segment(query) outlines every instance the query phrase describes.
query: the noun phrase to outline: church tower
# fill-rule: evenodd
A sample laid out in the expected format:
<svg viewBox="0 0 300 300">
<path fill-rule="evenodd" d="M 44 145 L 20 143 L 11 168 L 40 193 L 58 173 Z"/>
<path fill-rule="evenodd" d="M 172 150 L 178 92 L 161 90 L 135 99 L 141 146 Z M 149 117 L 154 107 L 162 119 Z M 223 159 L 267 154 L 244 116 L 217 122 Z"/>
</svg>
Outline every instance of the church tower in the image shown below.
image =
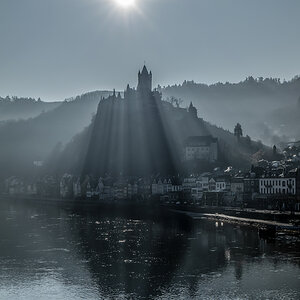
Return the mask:
<svg viewBox="0 0 300 300">
<path fill-rule="evenodd" d="M 152 91 L 152 75 L 151 70 L 148 74 L 148 71 L 145 65 L 144 66 L 141 73 L 139 70 L 138 77 L 138 82 L 137 91 L 143 93 L 147 93 Z"/>
</svg>

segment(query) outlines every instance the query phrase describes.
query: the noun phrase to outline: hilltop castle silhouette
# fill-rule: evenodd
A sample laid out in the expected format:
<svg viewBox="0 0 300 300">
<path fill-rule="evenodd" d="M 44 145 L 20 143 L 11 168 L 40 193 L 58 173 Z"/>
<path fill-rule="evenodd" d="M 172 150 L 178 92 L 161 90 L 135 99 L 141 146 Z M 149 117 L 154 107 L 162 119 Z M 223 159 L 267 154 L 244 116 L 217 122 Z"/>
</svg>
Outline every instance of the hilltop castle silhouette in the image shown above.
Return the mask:
<svg viewBox="0 0 300 300">
<path fill-rule="evenodd" d="M 141 72 L 140 70 L 138 73 L 138 82 L 137 87 L 136 89 L 132 88 L 131 88 L 128 84 L 126 90 L 124 92 L 124 100 L 132 101 L 137 100 L 145 105 L 150 105 L 154 104 L 159 105 L 159 104 L 162 99 L 162 95 L 156 90 L 152 90 L 152 71 L 148 72 L 147 67 L 144 65 Z"/>
<path fill-rule="evenodd" d="M 107 173 L 113 174 L 117 174 L 121 172 L 125 174 L 150 174 L 159 172 L 169 174 L 174 172 L 172 156 L 173 141 L 171 141 L 171 135 L 166 120 L 166 115 L 165 108 L 166 102 L 162 101 L 162 94 L 156 90 L 152 90 L 152 71 L 149 72 L 144 64 L 142 71 L 138 71 L 138 81 L 137 88 L 131 88 L 128 84 L 123 97 L 114 91 L 112 95 L 107 98 L 100 101 L 91 134 L 91 138 L 87 153 L 87 157 L 84 168 L 85 172 L 100 175 Z"/>
</svg>

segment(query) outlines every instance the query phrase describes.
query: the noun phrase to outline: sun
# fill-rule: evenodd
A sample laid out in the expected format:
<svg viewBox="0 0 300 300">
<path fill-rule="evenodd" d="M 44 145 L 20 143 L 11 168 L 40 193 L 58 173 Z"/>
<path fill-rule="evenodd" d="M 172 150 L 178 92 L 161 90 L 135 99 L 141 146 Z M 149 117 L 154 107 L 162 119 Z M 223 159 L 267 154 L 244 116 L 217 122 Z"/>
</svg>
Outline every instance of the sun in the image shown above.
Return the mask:
<svg viewBox="0 0 300 300">
<path fill-rule="evenodd" d="M 116 4 L 124 8 L 128 8 L 134 6 L 135 2 L 135 0 L 113 0 L 117 3 Z"/>
</svg>

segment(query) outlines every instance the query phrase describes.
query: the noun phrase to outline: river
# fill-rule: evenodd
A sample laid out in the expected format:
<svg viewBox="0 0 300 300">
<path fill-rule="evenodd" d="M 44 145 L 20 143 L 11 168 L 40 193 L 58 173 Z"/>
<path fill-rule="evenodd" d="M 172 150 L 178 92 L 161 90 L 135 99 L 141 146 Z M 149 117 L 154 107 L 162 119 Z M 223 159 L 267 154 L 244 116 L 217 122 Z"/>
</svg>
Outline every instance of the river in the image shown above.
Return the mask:
<svg viewBox="0 0 300 300">
<path fill-rule="evenodd" d="M 109 206 L 84 208 L 67 207 L 16 201 L 0 201 L 0 299 L 65 299 L 75 300 L 80 299 L 300 299 L 300 241 L 294 237 L 280 236 L 274 240 L 260 239 L 255 228 L 246 227 L 205 220 L 194 221 L 172 214 L 153 211 L 149 208 L 118 208 Z"/>
</svg>

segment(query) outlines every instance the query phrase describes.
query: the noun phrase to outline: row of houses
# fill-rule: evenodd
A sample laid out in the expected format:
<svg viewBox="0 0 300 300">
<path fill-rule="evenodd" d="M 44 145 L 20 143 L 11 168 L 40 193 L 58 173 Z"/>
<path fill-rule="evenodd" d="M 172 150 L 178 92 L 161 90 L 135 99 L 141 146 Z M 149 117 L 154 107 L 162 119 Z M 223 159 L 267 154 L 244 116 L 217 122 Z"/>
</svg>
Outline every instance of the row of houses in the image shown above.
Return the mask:
<svg viewBox="0 0 300 300">
<path fill-rule="evenodd" d="M 290 169 L 287 164 L 283 164 L 279 162 L 271 162 L 261 161 L 257 166 L 252 168 L 251 172 L 241 173 L 236 173 L 230 168 L 222 172 L 218 172 L 204 173 L 198 176 L 191 176 L 183 179 L 179 185 L 177 181 L 174 185 L 171 179 L 158 180 L 153 182 L 152 194 L 166 195 L 172 193 L 176 190 L 181 192 L 186 199 L 189 194 L 194 201 L 199 201 L 213 196 L 218 199 L 224 199 L 223 204 L 234 205 L 244 204 L 250 206 L 264 206 L 273 208 L 282 206 L 286 202 L 294 203 L 298 210 L 300 209 L 299 205 L 300 201 L 300 173 L 297 168 Z"/>
<path fill-rule="evenodd" d="M 73 177 L 69 174 L 64 174 L 60 183 L 60 196 L 63 198 L 85 198 L 89 199 L 94 198 L 102 200 L 109 200 L 114 199 L 118 200 L 127 199 L 132 199 L 138 195 L 145 196 L 151 196 L 151 185 L 150 180 L 144 179 L 139 179 L 135 180 L 123 178 L 123 177 L 116 179 L 110 177 L 102 178 L 101 177 L 97 180 L 88 176 L 81 180 L 77 177 Z"/>
<path fill-rule="evenodd" d="M 24 194 L 51 197 L 90 199 L 95 199 L 107 201 L 113 200 L 138 199 L 162 199 L 167 202 L 174 201 L 173 202 L 190 200 L 194 203 L 207 204 L 206 200 L 211 199 L 213 204 L 215 198 L 221 205 L 238 205 L 245 204 L 249 206 L 259 206 L 262 202 L 268 206 L 279 206 L 288 201 L 294 201 L 299 207 L 300 199 L 300 175 L 297 169 L 293 169 L 287 172 L 277 173 L 278 168 L 269 170 L 265 167 L 268 172 L 262 172 L 259 167 L 243 174 L 241 173 L 236 174 L 224 171 L 205 173 L 198 175 L 193 175 L 183 178 L 178 177 L 136 178 L 128 178 L 124 177 L 114 178 L 108 176 L 104 178 L 96 179 L 88 176 L 82 178 L 69 174 L 65 174 L 60 178 L 55 178 L 51 176 L 40 178 L 34 182 L 27 183 L 19 178 L 15 177 L 8 178 L 5 182 L 5 192 L 12 195 Z"/>
</svg>

